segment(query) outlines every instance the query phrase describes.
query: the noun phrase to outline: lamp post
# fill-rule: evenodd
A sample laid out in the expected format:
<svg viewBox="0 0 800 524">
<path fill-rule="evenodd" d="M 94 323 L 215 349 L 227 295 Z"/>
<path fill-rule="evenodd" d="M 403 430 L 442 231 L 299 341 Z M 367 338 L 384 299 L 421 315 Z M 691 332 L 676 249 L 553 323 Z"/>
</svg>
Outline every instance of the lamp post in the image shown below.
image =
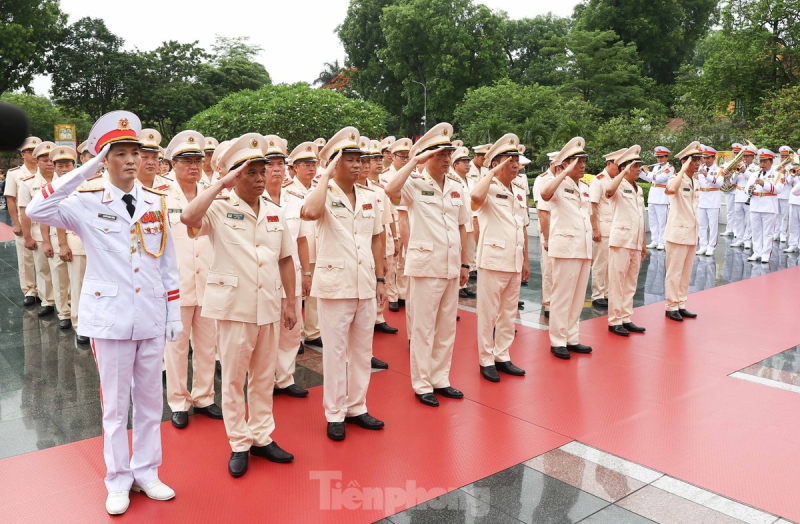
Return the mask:
<svg viewBox="0 0 800 524">
<path fill-rule="evenodd" d="M 425 134 L 427 131 L 427 87 L 426 83 L 416 81 L 412 79 L 411 81 L 420 85 L 423 87 L 424 99 L 424 114 L 423 118 L 424 132 Z"/>
</svg>

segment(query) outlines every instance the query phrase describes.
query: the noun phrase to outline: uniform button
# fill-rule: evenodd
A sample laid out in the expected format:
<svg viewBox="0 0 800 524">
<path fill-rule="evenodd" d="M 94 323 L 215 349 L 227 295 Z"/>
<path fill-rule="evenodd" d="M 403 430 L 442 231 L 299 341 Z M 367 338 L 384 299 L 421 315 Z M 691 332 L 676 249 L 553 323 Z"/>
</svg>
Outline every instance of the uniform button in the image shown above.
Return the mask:
<svg viewBox="0 0 800 524">
<path fill-rule="evenodd" d="M 139 272 L 139 268 L 136 268 L 135 267 L 134 272 L 137 273 Z"/>
<path fill-rule="evenodd" d="M 136 287 L 135 292 L 138 293 L 140 292 L 140 288 L 137 288 Z"/>
<path fill-rule="evenodd" d="M 99 292 L 95 292 L 95 296 L 98 297 L 102 296 L 101 295 L 101 293 Z"/>
<path fill-rule="evenodd" d="M 199 252 L 197 255 L 196 253 L 196 258 L 200 257 L 199 256 Z"/>
<path fill-rule="evenodd" d="M 258 244 L 255 245 L 256 249 L 257 248 L 261 246 Z"/>
<path fill-rule="evenodd" d="M 220 280 L 222 281 L 219 281 L 219 285 L 224 285 L 224 281 Z"/>
<path fill-rule="evenodd" d="M 110 228 L 106 227 L 105 226 L 104 231 L 108 232 L 106 231 L 109 231 L 109 229 Z"/>
<path fill-rule="evenodd" d="M 201 272 L 198 270 L 196 270 L 196 274 L 199 274 Z"/>
<path fill-rule="evenodd" d="M 262 289 L 262 285 L 260 285 L 259 284 L 258 289 Z"/>
<path fill-rule="evenodd" d="M 332 265 L 329 264 L 327 267 L 328 269 L 332 269 Z"/>
<path fill-rule="evenodd" d="M 135 229 L 132 228 L 130 231 L 131 233 L 135 233 Z"/>
<path fill-rule="evenodd" d="M 263 265 L 263 263 L 259 263 L 258 267 L 262 267 Z"/>
<path fill-rule="evenodd" d="M 363 262 L 359 260 L 358 264 L 361 265 L 362 263 Z"/>
</svg>

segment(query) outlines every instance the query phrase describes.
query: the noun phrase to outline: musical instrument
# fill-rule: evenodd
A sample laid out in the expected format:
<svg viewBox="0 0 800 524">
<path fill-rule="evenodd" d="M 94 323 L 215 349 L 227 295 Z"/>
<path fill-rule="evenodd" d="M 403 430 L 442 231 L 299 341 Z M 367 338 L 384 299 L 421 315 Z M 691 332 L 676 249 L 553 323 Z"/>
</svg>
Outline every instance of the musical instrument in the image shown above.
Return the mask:
<svg viewBox="0 0 800 524">
<path fill-rule="evenodd" d="M 740 152 L 736 154 L 729 164 L 724 169 L 723 185 L 720 190 L 727 193 L 734 189 L 735 185 L 730 182 L 730 180 L 733 174 L 741 172 L 740 168 L 745 152 L 744 147 Z M 749 146 L 755 148 L 755 146 L 751 141 L 746 141 Z"/>
</svg>

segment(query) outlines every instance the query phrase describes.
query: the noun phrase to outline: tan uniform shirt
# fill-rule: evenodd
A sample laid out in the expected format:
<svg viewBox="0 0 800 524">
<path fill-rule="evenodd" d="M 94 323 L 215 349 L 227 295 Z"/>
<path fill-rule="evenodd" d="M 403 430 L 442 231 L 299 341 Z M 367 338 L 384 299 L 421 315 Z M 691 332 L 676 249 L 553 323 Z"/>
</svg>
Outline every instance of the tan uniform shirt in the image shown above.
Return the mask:
<svg viewBox="0 0 800 524">
<path fill-rule="evenodd" d="M 376 283 L 375 262 L 372 251 L 372 237 L 380 234 L 382 228 L 375 193 L 364 186 L 355 185 L 356 200 L 355 207 L 334 180 L 329 179 L 325 207 L 322 216 L 315 222 L 315 230 L 317 238 L 317 258 L 310 296 L 325 299 L 370 299 L 376 297 Z"/>
<path fill-rule="evenodd" d="M 565 177 L 549 201 L 550 209 L 550 217 L 549 254 L 551 258 L 592 259 L 592 229 L 590 219 L 591 205 L 589 199 L 588 188 L 584 182 L 577 183 L 569 177 Z"/>
<path fill-rule="evenodd" d="M 381 219 L 381 223 L 386 236 L 386 249 L 385 256 L 394 256 L 394 242 L 390 227 L 390 224 L 394 223 L 394 217 L 392 213 L 392 205 L 385 192 L 384 184 L 367 179 L 367 187 L 373 190 L 375 193 Z"/>
<path fill-rule="evenodd" d="M 515 179 L 511 185 L 511 191 L 496 179 L 490 185 L 485 202 L 477 209 L 480 232 L 477 249 L 477 267 L 490 270 L 509 272 L 521 272 L 524 258 L 525 240 L 525 226 L 529 224 L 525 187 Z"/>
<path fill-rule="evenodd" d="M 442 189 L 424 170 L 420 175 L 411 175 L 403 186 L 401 194 L 401 204 L 408 207 L 410 235 L 404 271 L 406 276 L 441 278 L 452 279 L 460 276 L 461 255 L 460 225 L 465 225 L 470 219 L 470 213 L 465 203 L 461 181 L 445 176 Z"/>
<path fill-rule="evenodd" d="M 188 306 L 198 306 L 203 304 L 206 285 L 213 255 L 211 241 L 208 236 L 200 236 L 190 237 L 187 226 L 180 221 L 182 211 L 190 204 L 178 183 L 174 183 L 166 192 L 167 210 L 177 257 L 180 287 L 181 307 Z M 197 183 L 197 196 L 205 189 L 204 185 Z"/>
<path fill-rule="evenodd" d="M 35 174 L 38 173 L 38 170 L 33 173 L 30 172 L 24 164 L 22 166 L 8 170 L 6 174 L 6 182 L 3 194 L 5 196 L 13 197 L 18 199 L 19 190 L 23 179 Z M 17 201 L 18 209 L 19 207 L 19 202 Z"/>
<path fill-rule="evenodd" d="M 552 179 L 554 175 L 548 170 L 538 176 L 534 182 L 533 193 L 534 202 L 536 206 L 537 210 L 550 211 L 550 202 L 541 199 L 541 190 L 548 181 Z"/>
<path fill-rule="evenodd" d="M 29 176 L 21 180 L 18 191 L 17 198 L 18 208 L 26 207 L 30 203 L 34 195 L 42 191 L 42 188 L 58 179 L 58 175 L 54 173 L 50 183 L 37 171 L 35 175 L 31 177 Z M 31 220 L 31 235 L 34 240 L 38 242 L 42 242 L 43 238 L 41 233 L 40 224 Z M 57 228 L 50 228 L 54 231 Z"/>
<path fill-rule="evenodd" d="M 644 199 L 642 189 L 636 184 L 632 184 L 624 179 L 615 193 L 610 200 L 612 210 L 611 229 L 609 240 L 609 246 L 637 250 L 643 246 L 645 237 L 644 214 Z"/>
<path fill-rule="evenodd" d="M 450 177 L 454 182 L 456 181 L 461 184 L 461 192 L 464 199 L 464 205 L 468 208 L 466 209 L 471 209 L 471 189 L 467 179 L 463 179 L 455 173 L 451 173 L 452 176 Z M 469 219 L 465 225 L 465 231 L 468 233 L 473 233 L 474 231 L 473 221 Z M 472 212 L 472 216 L 477 216 L 476 212 Z"/>
<path fill-rule="evenodd" d="M 699 201 L 699 182 L 686 175 L 682 175 L 680 186 L 675 194 L 669 195 L 670 209 L 664 235 L 664 240 L 677 244 L 696 245 L 698 240 L 698 231 L 697 212 Z M 674 178 L 677 174 L 669 178 L 670 182 Z"/>
<path fill-rule="evenodd" d="M 608 237 L 611 231 L 612 213 L 611 202 L 606 195 L 606 189 L 607 183 L 610 179 L 610 175 L 604 170 L 594 178 L 589 187 L 590 200 L 592 204 L 597 204 L 596 208 L 592 206 L 593 213 L 596 209 L 598 226 L 602 237 Z"/>
<path fill-rule="evenodd" d="M 286 223 L 282 209 L 276 204 L 265 198 L 261 198 L 258 215 L 232 190 L 227 197 L 215 200 L 204 215 L 201 229 L 189 232 L 195 235 L 209 235 L 213 248 L 213 257 L 203 300 L 203 316 L 208 318 L 266 325 L 280 320 L 281 312 L 282 285 L 278 261 L 295 253 L 296 247 Z"/>
<path fill-rule="evenodd" d="M 286 222 L 289 228 L 293 241 L 297 243 L 298 238 L 307 236 L 309 232 L 309 228 L 305 227 L 301 218 L 301 212 L 305 199 L 305 195 L 301 192 L 290 183 L 290 184 L 283 188 L 281 192 L 280 204 L 284 211 Z M 302 272 L 299 254 L 295 251 L 293 258 L 296 279 L 295 294 L 298 297 L 302 295 Z"/>
</svg>

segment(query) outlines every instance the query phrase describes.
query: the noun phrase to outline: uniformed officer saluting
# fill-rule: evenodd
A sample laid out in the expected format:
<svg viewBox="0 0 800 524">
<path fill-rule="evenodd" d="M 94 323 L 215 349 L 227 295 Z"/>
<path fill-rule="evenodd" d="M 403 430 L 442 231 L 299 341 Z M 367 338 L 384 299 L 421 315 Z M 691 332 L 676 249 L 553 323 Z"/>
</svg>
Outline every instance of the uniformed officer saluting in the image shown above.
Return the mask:
<svg viewBox="0 0 800 524">
<path fill-rule="evenodd" d="M 87 265 L 82 293 L 79 333 L 90 337 L 102 388 L 104 451 L 107 473 L 105 481 L 109 493 L 105 507 L 110 514 L 121 514 L 129 507 L 129 490 L 144 491 L 151 499 L 168 500 L 176 494 L 158 479 L 158 468 L 161 463 L 160 425 L 163 408 L 161 370 L 165 339 L 176 340 L 182 330 L 176 257 L 166 216 L 166 200 L 162 193 L 134 184 L 140 163 L 138 133 L 142 127 L 137 116 L 127 111 L 115 111 L 100 117 L 90 132 L 88 149 L 97 157 L 43 188 L 26 209 L 32 219 L 51 226 L 76 231 L 83 240 L 87 253 Z M 93 176 L 103 158 L 109 175 L 102 187 L 72 194 L 88 176 Z M 133 393 L 133 455 L 129 458 L 127 426 L 132 387 Z"/>
<path fill-rule="evenodd" d="M 410 151 L 411 160 L 399 170 L 386 187 L 387 196 L 395 203 L 408 209 L 410 232 L 406 253 L 405 274 L 409 276 L 409 308 L 407 312 L 410 336 L 410 366 L 412 387 L 421 403 L 434 407 L 439 405 L 435 393 L 447 398 L 463 399 L 463 393 L 450 385 L 449 374 L 455 341 L 459 288 L 467 282 L 469 274 L 465 225 L 471 217 L 462 194 L 462 180 L 455 175 L 449 175 L 450 157 L 455 148 L 451 145 L 452 125 L 440 122 L 423 136 Z M 412 170 L 425 161 L 425 169 L 419 174 L 412 175 Z"/>
<path fill-rule="evenodd" d="M 352 423 L 369 430 L 381 430 L 385 424 L 367 413 L 366 396 L 369 383 L 376 308 L 382 308 L 386 297 L 385 282 L 382 260 L 383 252 L 380 235 L 383 229 L 374 192 L 357 184 L 361 168 L 358 130 L 347 126 L 331 138 L 320 152 L 319 160 L 330 163 L 322 173 L 317 186 L 307 196 L 301 213 L 302 219 L 314 221 L 317 240 L 317 260 L 310 294 L 318 299 L 321 335 L 325 342 L 323 354 L 323 403 L 327 425 L 327 437 L 340 442 L 346 435 L 344 423 Z"/>
<path fill-rule="evenodd" d="M 262 195 L 265 189 L 268 168 L 265 157 L 268 146 L 266 138 L 256 133 L 248 133 L 232 142 L 219 161 L 229 169 L 229 173 L 195 198 L 183 211 L 181 221 L 189 227 L 190 236 L 209 235 L 213 246 L 213 255 L 202 307 L 204 316 L 217 320 L 217 341 L 222 367 L 222 409 L 226 431 L 232 450 L 228 468 L 232 476 L 239 477 L 247 473 L 248 453 L 279 463 L 291 462 L 294 457 L 279 447 L 270 437 L 275 425 L 272 413 L 274 382 L 281 320 L 288 330 L 295 326 L 295 268 L 293 258 L 296 247 L 280 206 Z M 246 379 L 249 419 L 245 420 L 244 386 Z M 273 162 L 269 169 L 283 171 L 283 162 Z M 281 300 L 284 287 L 286 291 L 286 307 L 282 313 Z M 224 188 L 234 189 L 223 198 L 218 196 Z"/>
</svg>

